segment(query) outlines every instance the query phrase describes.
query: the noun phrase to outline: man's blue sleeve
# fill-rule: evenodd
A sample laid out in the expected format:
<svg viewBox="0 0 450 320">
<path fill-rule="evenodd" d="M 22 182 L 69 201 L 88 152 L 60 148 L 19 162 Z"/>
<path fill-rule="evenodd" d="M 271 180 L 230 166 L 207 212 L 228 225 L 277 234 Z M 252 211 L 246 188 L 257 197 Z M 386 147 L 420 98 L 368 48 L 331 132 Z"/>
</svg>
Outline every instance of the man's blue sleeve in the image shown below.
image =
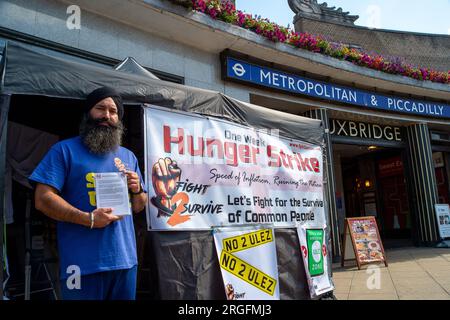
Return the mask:
<svg viewBox="0 0 450 320">
<path fill-rule="evenodd" d="M 56 144 L 51 148 L 42 160 L 35 169 L 29 178 L 32 182 L 37 183 L 45 184 L 51 186 L 55 188 L 60 192 L 62 191 L 65 181 L 66 177 L 66 162 L 65 162 L 62 148 L 60 144 Z"/>
</svg>

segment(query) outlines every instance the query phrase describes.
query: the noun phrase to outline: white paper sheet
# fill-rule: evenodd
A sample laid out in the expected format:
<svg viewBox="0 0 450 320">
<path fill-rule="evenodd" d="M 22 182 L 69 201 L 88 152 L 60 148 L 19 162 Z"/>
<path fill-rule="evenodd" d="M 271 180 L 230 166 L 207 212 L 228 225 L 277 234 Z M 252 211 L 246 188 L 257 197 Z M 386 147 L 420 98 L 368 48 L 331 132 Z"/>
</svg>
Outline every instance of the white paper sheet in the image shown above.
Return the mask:
<svg viewBox="0 0 450 320">
<path fill-rule="evenodd" d="M 112 214 L 117 215 L 129 215 L 131 214 L 127 182 L 127 176 L 121 172 L 112 172 L 108 173 L 98 173 L 94 174 L 95 182 L 96 200 L 97 208 L 113 208 Z"/>
</svg>

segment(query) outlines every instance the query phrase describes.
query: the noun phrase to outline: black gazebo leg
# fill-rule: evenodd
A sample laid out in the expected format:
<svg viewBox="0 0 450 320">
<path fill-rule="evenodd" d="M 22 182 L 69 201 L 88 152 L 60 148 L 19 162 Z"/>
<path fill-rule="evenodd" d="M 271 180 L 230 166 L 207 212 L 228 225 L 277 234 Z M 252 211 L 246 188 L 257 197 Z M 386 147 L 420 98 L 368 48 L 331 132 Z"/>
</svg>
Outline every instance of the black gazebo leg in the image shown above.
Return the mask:
<svg viewBox="0 0 450 320">
<path fill-rule="evenodd" d="M 6 159 L 7 126 L 8 113 L 9 109 L 10 101 L 10 95 L 0 95 L 0 301 L 3 300 L 4 294 L 3 290 L 4 274 L 4 264 L 5 259 L 3 255 L 4 253 L 4 215 L 6 210 L 5 205 L 5 181 Z"/>
</svg>

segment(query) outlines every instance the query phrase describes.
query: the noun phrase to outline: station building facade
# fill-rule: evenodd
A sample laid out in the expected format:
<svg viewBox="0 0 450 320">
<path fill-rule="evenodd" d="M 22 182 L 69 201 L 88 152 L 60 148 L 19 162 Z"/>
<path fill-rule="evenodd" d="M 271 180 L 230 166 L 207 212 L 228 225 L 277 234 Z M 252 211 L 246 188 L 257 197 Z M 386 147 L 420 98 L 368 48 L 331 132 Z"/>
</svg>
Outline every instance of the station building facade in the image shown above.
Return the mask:
<svg viewBox="0 0 450 320">
<path fill-rule="evenodd" d="M 239 100 L 286 112 L 322 120 L 326 135 L 326 195 L 329 206 L 329 218 L 333 236 L 332 247 L 334 257 L 340 257 L 344 218 L 348 217 L 372 215 L 377 217 L 383 240 L 393 246 L 401 244 L 430 245 L 440 241 L 434 204 L 450 202 L 450 86 L 381 72 L 281 43 L 274 43 L 248 30 L 209 17 L 180 5 L 188 1 L 130 0 L 68 0 L 5 0 L 0 3 L 0 44 L 15 41 L 56 56 L 64 56 L 101 66 L 112 66 L 130 55 L 161 79 L 224 93 Z M 383 30 L 373 30 L 353 25 L 356 17 L 313 1 L 288 1 L 292 9 L 296 29 L 302 32 L 319 33 L 337 41 L 386 54 L 401 54 L 412 63 L 424 63 L 436 69 L 449 70 L 450 37 Z"/>
</svg>

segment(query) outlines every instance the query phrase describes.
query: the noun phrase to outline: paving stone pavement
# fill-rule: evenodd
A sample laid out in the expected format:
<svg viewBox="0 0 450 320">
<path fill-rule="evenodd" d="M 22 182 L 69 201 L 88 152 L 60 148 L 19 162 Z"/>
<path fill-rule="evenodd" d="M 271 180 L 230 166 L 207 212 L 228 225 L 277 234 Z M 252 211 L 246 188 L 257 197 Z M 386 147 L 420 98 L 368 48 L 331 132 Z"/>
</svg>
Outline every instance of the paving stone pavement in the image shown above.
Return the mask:
<svg viewBox="0 0 450 320">
<path fill-rule="evenodd" d="M 363 266 L 361 270 L 356 267 L 356 263 L 346 262 L 346 266 L 342 268 L 340 263 L 333 264 L 333 279 L 335 286 L 334 293 L 338 300 L 450 300 L 450 249 L 426 248 L 419 248 L 409 247 L 405 248 L 386 250 L 388 268 L 384 264 Z"/>
</svg>

